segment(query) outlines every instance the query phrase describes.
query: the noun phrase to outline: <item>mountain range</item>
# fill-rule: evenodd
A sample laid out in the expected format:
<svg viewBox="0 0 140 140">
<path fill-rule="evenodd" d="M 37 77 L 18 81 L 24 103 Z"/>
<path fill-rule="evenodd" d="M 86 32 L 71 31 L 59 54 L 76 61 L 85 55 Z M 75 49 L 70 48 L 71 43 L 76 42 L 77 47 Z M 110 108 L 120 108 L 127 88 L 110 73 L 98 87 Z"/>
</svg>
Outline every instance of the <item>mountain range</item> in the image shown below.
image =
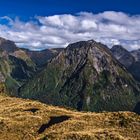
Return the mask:
<svg viewBox="0 0 140 140">
<path fill-rule="evenodd" d="M 3 38 L 0 38 L 0 81 L 5 83 L 6 88 L 9 95 L 16 95 L 18 91 L 18 88 L 22 86 L 28 79 L 32 78 L 33 75 L 40 70 L 47 61 L 59 53 L 60 52 L 58 51 L 62 49 L 47 49 L 42 51 L 31 51 L 27 49 L 19 48 L 17 47 L 13 41 L 7 40 Z"/>
<path fill-rule="evenodd" d="M 41 51 L 33 51 L 23 48 L 18 48 L 13 41 L 5 40 L 7 39 L 0 38 L 0 139 L 5 140 L 11 139 L 16 140 L 26 139 L 33 140 L 53 140 L 58 139 L 87 140 L 98 139 L 102 140 L 109 139 L 119 140 L 130 139 L 132 140 L 139 139 L 140 119 L 140 86 L 138 77 L 139 73 L 139 50 L 130 52 L 125 49 L 121 46 L 113 46 L 111 50 L 106 46 L 93 40 L 77 42 L 69 45 L 65 48 L 48 49 Z M 42 102 L 40 102 L 28 99 L 34 99 Z M 8 97 L 10 96 L 16 96 L 14 97 Z M 20 99 L 22 98 L 28 98 L 26 99 Z"/>
<path fill-rule="evenodd" d="M 111 50 L 104 45 L 93 40 L 86 41 L 82 41 L 68 45 L 65 49 L 60 48 L 52 49 L 48 49 L 41 51 L 31 51 L 27 49 L 19 48 L 16 46 L 14 42 L 1 38 L 0 39 L 0 80 L 4 88 L 3 89 L 8 95 L 13 96 L 25 98 L 35 99 L 45 103 L 55 105 L 68 107 L 76 109 L 80 111 L 93 111 L 97 112 L 104 111 L 118 111 L 122 110 L 129 111 L 134 111 L 139 113 L 140 93 L 140 87 L 137 74 L 140 69 L 136 69 L 139 63 L 138 51 L 129 52 L 121 46 L 113 46 Z"/>
<path fill-rule="evenodd" d="M 84 110 L 85 111 L 95 111 L 97 112 L 106 110 L 107 111 L 114 111 L 125 110 L 134 111 L 135 107 L 140 100 L 140 91 L 139 84 L 132 76 L 123 65 L 118 62 L 112 54 L 110 50 L 104 45 L 91 40 L 89 41 L 81 41 L 76 43 L 70 44 L 67 48 L 62 51 L 55 57 L 49 61 L 44 69 L 30 80 L 26 84 L 20 88 L 19 97 L 25 98 L 36 99 L 48 104 L 51 104 L 60 106 L 64 106 L 74 108 L 80 111 Z"/>
</svg>

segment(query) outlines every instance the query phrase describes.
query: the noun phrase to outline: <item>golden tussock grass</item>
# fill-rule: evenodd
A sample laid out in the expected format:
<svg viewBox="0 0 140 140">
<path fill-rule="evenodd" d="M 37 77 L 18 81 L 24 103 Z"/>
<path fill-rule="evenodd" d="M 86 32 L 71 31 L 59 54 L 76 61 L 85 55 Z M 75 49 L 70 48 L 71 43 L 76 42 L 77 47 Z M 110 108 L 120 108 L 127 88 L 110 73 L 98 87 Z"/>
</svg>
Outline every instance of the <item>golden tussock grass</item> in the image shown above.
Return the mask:
<svg viewBox="0 0 140 140">
<path fill-rule="evenodd" d="M 0 139 L 3 140 L 140 140 L 140 116 L 134 113 L 128 112 L 111 112 L 95 113 L 87 112 L 89 113 L 83 112 L 78 112 L 58 107 L 50 106 L 40 103 L 36 101 L 27 100 L 15 98 L 7 97 L 0 96 Z"/>
</svg>

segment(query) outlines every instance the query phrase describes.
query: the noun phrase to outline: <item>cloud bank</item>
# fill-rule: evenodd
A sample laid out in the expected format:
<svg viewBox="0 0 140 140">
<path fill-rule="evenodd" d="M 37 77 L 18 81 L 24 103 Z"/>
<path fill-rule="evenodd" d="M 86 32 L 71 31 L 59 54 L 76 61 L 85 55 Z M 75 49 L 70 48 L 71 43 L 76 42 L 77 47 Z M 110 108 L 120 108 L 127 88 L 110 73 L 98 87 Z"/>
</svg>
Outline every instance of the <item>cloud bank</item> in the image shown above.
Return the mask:
<svg viewBox="0 0 140 140">
<path fill-rule="evenodd" d="M 85 12 L 81 12 L 74 15 L 68 14 L 48 16 L 45 17 L 41 16 L 36 16 L 29 21 L 25 22 L 21 20 L 17 17 L 15 19 L 11 19 L 11 18 L 6 16 L 4 17 L 0 17 L 0 36 L 11 40 L 15 41 L 18 46 L 23 47 L 27 47 L 33 50 L 39 50 L 47 48 L 60 47 L 66 47 L 70 43 L 83 40 L 88 40 L 93 39 L 99 42 L 102 42 L 110 47 L 117 44 L 121 44 L 122 45 L 129 50 L 137 49 L 140 48 L 140 15 L 134 15 L 132 16 L 121 12 L 107 11 L 105 12 L 96 14 L 92 13 Z"/>
</svg>

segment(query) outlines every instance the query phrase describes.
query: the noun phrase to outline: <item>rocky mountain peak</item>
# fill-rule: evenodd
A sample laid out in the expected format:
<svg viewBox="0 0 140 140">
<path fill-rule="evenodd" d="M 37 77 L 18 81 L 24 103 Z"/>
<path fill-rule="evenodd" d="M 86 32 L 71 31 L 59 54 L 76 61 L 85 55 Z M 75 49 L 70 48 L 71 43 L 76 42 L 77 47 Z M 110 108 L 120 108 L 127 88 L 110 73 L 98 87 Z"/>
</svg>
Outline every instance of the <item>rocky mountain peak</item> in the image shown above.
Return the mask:
<svg viewBox="0 0 140 140">
<path fill-rule="evenodd" d="M 135 59 L 136 61 L 140 61 L 140 49 L 132 51 L 131 50 L 131 54 Z"/>
<path fill-rule="evenodd" d="M 17 50 L 18 50 L 18 49 L 16 45 L 13 41 L 7 40 L 3 38 L 0 37 L 0 49 L 4 51 L 7 51 L 9 53 L 13 52 Z"/>
<path fill-rule="evenodd" d="M 20 96 L 22 97 L 29 98 L 38 99 L 43 102 L 52 104 L 57 105 L 67 106 L 75 108 L 79 110 L 87 110 L 91 111 L 112 110 L 116 111 L 119 110 L 132 110 L 136 103 L 136 96 L 139 96 L 139 91 L 138 84 L 126 70 L 112 55 L 109 49 L 105 48 L 101 43 L 86 41 L 82 41 L 75 43 L 71 44 L 50 61 L 49 62 L 44 70 L 37 74 L 36 76 L 20 89 Z"/>
<path fill-rule="evenodd" d="M 69 50 L 76 49 L 85 48 L 85 46 L 88 50 L 89 47 L 96 47 L 100 45 L 101 47 L 101 45 L 104 46 L 104 45 L 93 40 L 90 40 L 86 41 L 81 41 L 74 43 L 68 45 L 66 49 Z"/>
<path fill-rule="evenodd" d="M 7 40 L 1 37 L 0 38 L 0 43 L 1 43 L 5 41 Z"/>
<path fill-rule="evenodd" d="M 114 56 L 118 59 L 119 59 L 125 54 L 129 54 L 129 53 L 123 46 L 119 45 L 114 45 L 111 49 L 112 52 Z"/>
<path fill-rule="evenodd" d="M 87 61 L 90 62 L 90 65 L 95 68 L 97 72 L 99 72 L 106 69 L 107 70 L 111 69 L 107 63 L 109 64 L 112 58 L 115 61 L 111 54 L 109 49 L 102 44 L 94 41 L 95 40 L 92 40 L 88 41 L 82 41 L 68 45 L 68 47 L 64 50 L 55 58 L 50 62 L 59 63 L 60 65 L 60 63 L 64 65 L 64 67 L 68 67 L 74 65 L 75 65 L 75 67 L 80 65 L 84 65 Z"/>
<path fill-rule="evenodd" d="M 140 67 L 140 49 L 131 51 L 131 52 L 128 51 L 121 46 L 115 45 L 117 46 L 113 46 L 111 49 L 112 54 L 113 54 L 118 61 L 128 69 L 128 70 L 133 76 L 136 80 L 140 81 L 140 71 L 139 73 Z"/>
<path fill-rule="evenodd" d="M 127 68 L 128 68 L 135 62 L 135 58 L 134 58 L 132 54 L 131 56 L 131 53 L 124 48 L 124 47 L 120 45 L 116 45 L 112 47 L 111 50 L 112 53 L 117 60 Z"/>
</svg>

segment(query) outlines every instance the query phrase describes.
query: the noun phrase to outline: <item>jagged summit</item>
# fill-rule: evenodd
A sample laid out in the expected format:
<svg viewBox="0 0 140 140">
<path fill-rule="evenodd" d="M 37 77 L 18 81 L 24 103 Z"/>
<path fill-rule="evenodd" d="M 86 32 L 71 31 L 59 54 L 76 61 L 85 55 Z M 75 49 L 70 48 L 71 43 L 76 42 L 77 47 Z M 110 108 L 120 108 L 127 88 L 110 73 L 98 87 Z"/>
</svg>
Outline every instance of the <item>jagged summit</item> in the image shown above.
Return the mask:
<svg viewBox="0 0 140 140">
<path fill-rule="evenodd" d="M 98 45 L 99 45 L 103 47 L 107 48 L 107 46 L 99 42 L 97 42 L 94 40 L 89 40 L 87 41 L 81 41 L 69 44 L 66 48 L 67 49 L 72 49 L 84 47 L 86 46 L 86 48 L 91 47 L 89 46 L 94 47 Z"/>
<path fill-rule="evenodd" d="M 135 62 L 135 58 L 132 56 L 130 52 L 126 50 L 123 46 L 119 45 L 116 45 L 112 47 L 111 50 L 112 53 L 119 62 L 123 64 L 126 68 L 128 68 Z"/>
<path fill-rule="evenodd" d="M 112 52 L 114 56 L 118 59 L 119 59 L 125 55 L 123 54 L 125 54 L 129 55 L 129 51 L 126 50 L 123 46 L 119 45 L 114 45 L 111 49 Z"/>
<path fill-rule="evenodd" d="M 136 80 L 140 81 L 140 50 L 134 50 L 130 52 L 123 48 L 123 46 L 121 46 L 115 45 L 117 46 L 113 46 L 111 50 L 112 53 L 119 62 L 127 68 L 129 72 L 133 75 Z"/>
<path fill-rule="evenodd" d="M 135 59 L 136 61 L 140 61 L 140 49 L 136 50 L 133 50 L 131 53 L 131 54 Z"/>
<path fill-rule="evenodd" d="M 74 49 L 78 49 L 84 47 L 85 45 L 88 45 L 92 43 L 85 41 L 80 41 L 75 43 L 69 44 L 66 48 L 66 50 L 70 49 L 70 50 Z M 87 47 L 88 47 L 89 46 L 87 46 Z"/>
</svg>

